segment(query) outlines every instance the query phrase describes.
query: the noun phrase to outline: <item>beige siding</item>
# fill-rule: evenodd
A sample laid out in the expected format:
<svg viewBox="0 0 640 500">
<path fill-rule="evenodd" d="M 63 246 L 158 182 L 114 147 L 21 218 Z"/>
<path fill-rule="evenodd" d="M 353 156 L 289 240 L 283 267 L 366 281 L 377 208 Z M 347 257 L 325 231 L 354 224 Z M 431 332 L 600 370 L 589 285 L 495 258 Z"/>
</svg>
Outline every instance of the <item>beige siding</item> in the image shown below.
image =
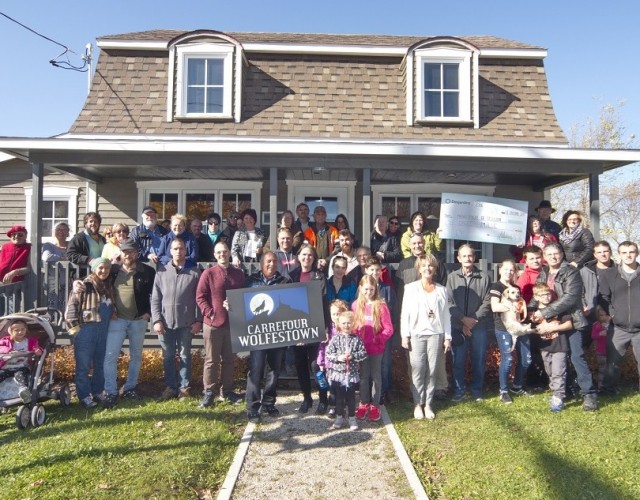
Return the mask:
<svg viewBox="0 0 640 500">
<path fill-rule="evenodd" d="M 118 222 L 125 223 L 131 228 L 138 224 L 137 205 L 137 191 L 134 179 L 116 178 L 107 178 L 97 186 L 98 196 L 98 210 L 102 217 L 102 226 L 111 225 Z"/>
</svg>

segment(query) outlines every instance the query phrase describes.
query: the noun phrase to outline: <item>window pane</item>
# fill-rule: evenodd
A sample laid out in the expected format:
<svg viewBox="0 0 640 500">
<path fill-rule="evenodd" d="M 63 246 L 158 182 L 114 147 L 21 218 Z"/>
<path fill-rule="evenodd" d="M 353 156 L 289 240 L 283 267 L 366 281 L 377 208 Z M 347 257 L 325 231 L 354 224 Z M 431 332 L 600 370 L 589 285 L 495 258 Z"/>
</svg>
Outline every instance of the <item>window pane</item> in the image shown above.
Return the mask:
<svg viewBox="0 0 640 500">
<path fill-rule="evenodd" d="M 246 209 L 251 207 L 251 195 L 244 193 L 239 194 L 231 193 L 224 193 L 222 197 L 222 212 L 221 217 L 226 221 L 230 212 L 235 210 L 236 211 L 241 212 Z"/>
<path fill-rule="evenodd" d="M 64 219 L 68 219 L 68 207 L 69 203 L 66 201 L 55 201 L 54 204 L 54 217 L 57 218 Z"/>
<path fill-rule="evenodd" d="M 432 63 L 424 63 L 424 85 L 425 89 L 441 89 L 440 72 L 441 65 Z"/>
<path fill-rule="evenodd" d="M 223 88 L 218 87 L 216 88 L 207 88 L 207 98 L 206 113 L 223 113 Z"/>
<path fill-rule="evenodd" d="M 53 229 L 54 225 L 52 220 L 44 220 L 43 218 L 42 223 L 42 235 L 45 237 L 53 236 Z"/>
<path fill-rule="evenodd" d="M 189 221 L 196 219 L 202 220 L 206 220 L 208 214 L 215 211 L 215 194 L 195 193 L 187 193 L 186 196 L 186 214 L 185 214 Z"/>
<path fill-rule="evenodd" d="M 205 85 L 205 59 L 188 58 L 188 70 L 187 85 Z"/>
<path fill-rule="evenodd" d="M 166 219 L 170 219 L 171 216 L 176 214 L 178 210 L 178 193 L 153 193 L 149 195 L 149 205 L 156 209 L 159 221 Z"/>
<path fill-rule="evenodd" d="M 187 113 L 200 113 L 204 112 L 204 88 L 188 88 L 187 95 Z"/>
<path fill-rule="evenodd" d="M 207 85 L 223 85 L 224 81 L 224 59 L 207 59 Z"/>
<path fill-rule="evenodd" d="M 411 213 L 411 197 L 394 197 L 390 196 L 382 198 L 382 214 L 388 217 L 397 216 L 403 224 L 409 221 Z"/>
<path fill-rule="evenodd" d="M 441 109 L 441 101 L 440 103 L 441 96 L 440 92 L 431 91 L 427 91 L 425 94 L 425 107 L 424 112 L 425 116 L 442 116 Z"/>
<path fill-rule="evenodd" d="M 445 92 L 443 97 L 444 99 L 444 109 L 443 116 L 448 117 L 455 117 L 459 116 L 459 105 L 458 92 Z"/>
<path fill-rule="evenodd" d="M 443 64 L 443 89 L 452 89 L 456 90 L 459 89 L 458 74 L 458 64 Z"/>
<path fill-rule="evenodd" d="M 53 216 L 53 201 L 43 201 L 42 206 L 42 217 L 45 218 L 52 218 Z"/>
</svg>

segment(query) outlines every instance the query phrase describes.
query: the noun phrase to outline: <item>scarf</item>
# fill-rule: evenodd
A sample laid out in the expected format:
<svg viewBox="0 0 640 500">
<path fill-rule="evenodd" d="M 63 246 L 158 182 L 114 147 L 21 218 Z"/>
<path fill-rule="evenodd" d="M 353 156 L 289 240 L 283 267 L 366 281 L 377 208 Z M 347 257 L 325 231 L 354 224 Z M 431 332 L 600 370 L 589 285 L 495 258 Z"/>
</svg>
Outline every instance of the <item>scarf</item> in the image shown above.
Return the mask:
<svg viewBox="0 0 640 500">
<path fill-rule="evenodd" d="M 559 238 L 562 245 L 564 247 L 580 237 L 583 231 L 583 227 L 580 222 L 572 231 L 567 227 L 563 228 L 559 234 Z"/>
</svg>

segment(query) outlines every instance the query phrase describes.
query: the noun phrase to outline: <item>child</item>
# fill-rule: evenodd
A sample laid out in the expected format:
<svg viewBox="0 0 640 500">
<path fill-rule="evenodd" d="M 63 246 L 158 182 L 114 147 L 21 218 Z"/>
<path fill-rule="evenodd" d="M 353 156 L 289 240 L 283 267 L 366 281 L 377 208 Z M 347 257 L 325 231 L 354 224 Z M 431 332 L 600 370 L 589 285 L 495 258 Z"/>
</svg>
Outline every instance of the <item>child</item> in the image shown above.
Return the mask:
<svg viewBox="0 0 640 500">
<path fill-rule="evenodd" d="M 540 349 L 546 372 L 550 381 L 549 387 L 554 392 L 550 400 L 550 411 L 558 412 L 564 409 L 564 401 L 566 386 L 567 354 L 569 350 L 568 340 L 564 333 L 574 328 L 570 314 L 566 316 L 543 321 L 537 325 L 536 330 L 537 334 L 534 339 Z M 539 283 L 533 286 L 533 294 L 540 310 L 546 307 L 553 302 L 553 293 L 545 283 Z"/>
<path fill-rule="evenodd" d="M 602 389 L 607 360 L 607 334 L 611 317 L 606 314 L 606 313 L 602 307 L 598 306 L 596 309 L 596 313 L 597 321 L 593 323 L 591 336 L 593 340 L 597 359 L 598 371 L 598 387 Z"/>
<path fill-rule="evenodd" d="M 360 380 L 359 363 L 365 360 L 367 356 L 364 344 L 358 335 L 354 333 L 354 314 L 349 311 L 344 311 L 338 315 L 338 335 L 333 336 L 326 349 L 326 357 L 331 363 L 330 377 L 329 381 L 336 396 L 336 409 L 337 417 L 331 429 L 341 429 L 345 423 L 343 418 L 346 402 L 348 413 L 348 422 L 351 430 L 359 430 L 355 415 L 355 394 L 356 386 Z"/>
<path fill-rule="evenodd" d="M 331 363 L 326 356 L 326 349 L 329 342 L 337 332 L 338 320 L 340 314 L 349 310 L 348 305 L 344 300 L 336 299 L 330 303 L 330 311 L 331 323 L 328 329 L 327 338 L 324 342 L 320 343 L 318 350 L 317 363 L 319 370 L 323 372 L 328 382 L 331 378 Z M 335 392 L 331 384 L 328 389 L 330 393 L 328 400 L 329 409 L 328 414 L 329 418 L 336 418 L 335 399 Z M 327 399 L 327 390 L 320 390 L 320 397 L 321 401 Z"/>
<path fill-rule="evenodd" d="M 4 354 L 13 352 L 24 353 L 32 352 L 37 356 L 42 355 L 42 350 L 38 343 L 38 339 L 34 337 L 27 338 L 28 327 L 26 321 L 19 319 L 15 319 L 8 328 L 9 334 L 0 339 L 0 354 Z M 0 383 L 13 375 L 14 380 L 19 385 L 18 394 L 25 404 L 31 401 L 32 395 L 27 385 L 30 372 L 28 367 L 24 366 L 17 368 L 9 368 L 0 370 Z"/>
<path fill-rule="evenodd" d="M 363 341 L 367 354 L 367 359 L 361 364 L 362 380 L 360 386 L 360 396 L 361 402 L 356 412 L 356 418 L 363 420 L 368 416 L 370 421 L 376 421 L 380 419 L 380 411 L 378 407 L 382 393 L 382 360 L 386 343 L 392 336 L 394 332 L 389 309 L 384 300 L 379 297 L 379 293 L 377 280 L 369 275 L 364 275 L 360 281 L 357 298 L 351 306 L 355 314 L 354 329 Z"/>
</svg>

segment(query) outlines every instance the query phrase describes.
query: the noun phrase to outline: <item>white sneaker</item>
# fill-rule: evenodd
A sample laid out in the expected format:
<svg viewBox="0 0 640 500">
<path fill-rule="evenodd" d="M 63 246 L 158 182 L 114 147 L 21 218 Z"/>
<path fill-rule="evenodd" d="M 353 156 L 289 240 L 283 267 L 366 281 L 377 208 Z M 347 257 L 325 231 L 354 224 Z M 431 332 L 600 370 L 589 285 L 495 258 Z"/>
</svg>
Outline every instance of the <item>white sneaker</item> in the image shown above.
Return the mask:
<svg viewBox="0 0 640 500">
<path fill-rule="evenodd" d="M 18 391 L 18 395 L 22 401 L 26 404 L 31 402 L 32 398 L 32 394 L 30 390 L 29 390 L 27 386 L 21 386 Z"/>
<path fill-rule="evenodd" d="M 424 409 L 424 414 L 425 418 L 431 420 L 435 419 L 435 415 L 430 406 L 431 405 L 426 405 Z"/>
<path fill-rule="evenodd" d="M 86 397 L 81 400 L 81 402 L 82 406 L 87 409 L 93 408 L 97 406 L 97 404 L 90 395 Z"/>
<path fill-rule="evenodd" d="M 355 416 L 353 417 L 349 417 L 349 426 L 351 431 L 355 431 L 359 430 L 359 428 L 356 417 Z"/>
<path fill-rule="evenodd" d="M 341 429 L 344 425 L 345 424 L 344 419 L 342 416 L 337 416 L 332 426 L 331 425 L 331 429 L 336 430 Z"/>
<path fill-rule="evenodd" d="M 419 404 L 415 406 L 414 411 L 414 419 L 419 419 L 417 420 L 423 419 L 425 418 L 425 414 L 421 405 L 419 405 Z"/>
</svg>

